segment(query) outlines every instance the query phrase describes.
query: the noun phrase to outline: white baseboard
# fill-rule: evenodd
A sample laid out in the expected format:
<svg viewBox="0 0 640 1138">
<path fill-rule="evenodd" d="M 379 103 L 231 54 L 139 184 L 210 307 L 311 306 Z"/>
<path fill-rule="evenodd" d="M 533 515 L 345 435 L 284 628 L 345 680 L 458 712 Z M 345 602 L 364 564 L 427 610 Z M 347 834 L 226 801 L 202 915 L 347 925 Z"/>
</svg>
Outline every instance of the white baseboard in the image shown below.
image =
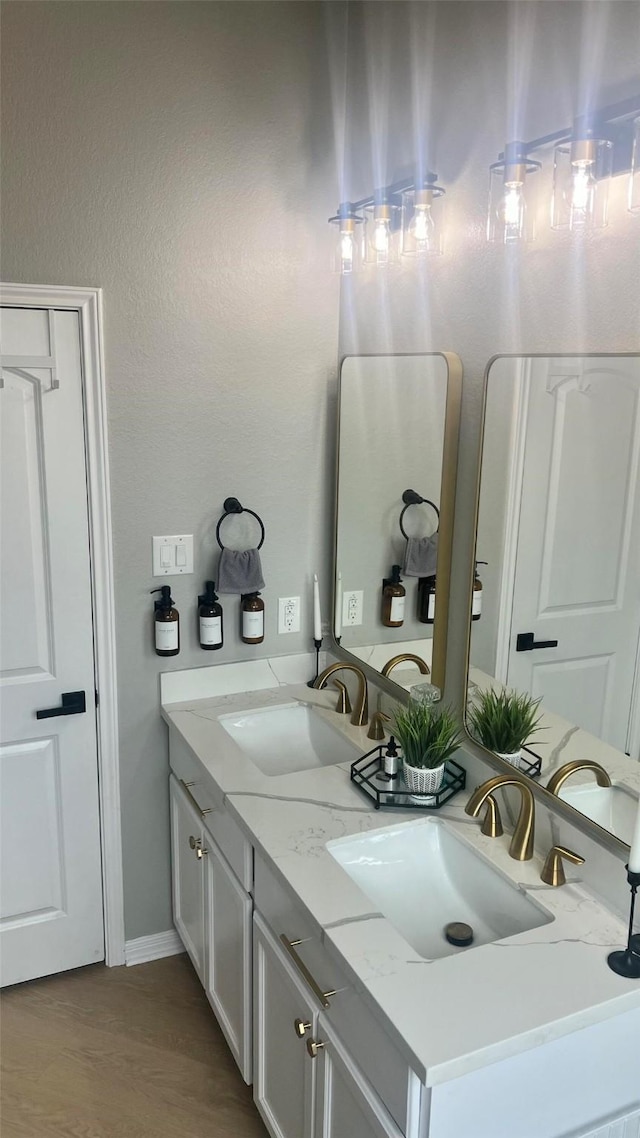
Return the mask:
<svg viewBox="0 0 640 1138">
<path fill-rule="evenodd" d="M 131 940 L 125 942 L 125 962 L 127 966 L 132 966 L 181 953 L 185 950 L 179 935 L 175 929 L 171 929 L 164 932 Z"/>
</svg>

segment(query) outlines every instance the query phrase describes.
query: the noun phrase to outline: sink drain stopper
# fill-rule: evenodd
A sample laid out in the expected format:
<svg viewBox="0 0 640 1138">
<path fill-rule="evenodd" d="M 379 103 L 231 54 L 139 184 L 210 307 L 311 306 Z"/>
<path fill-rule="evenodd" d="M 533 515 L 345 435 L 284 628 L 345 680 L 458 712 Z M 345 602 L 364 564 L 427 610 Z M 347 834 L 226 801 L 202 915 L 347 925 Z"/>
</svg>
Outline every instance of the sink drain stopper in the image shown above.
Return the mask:
<svg viewBox="0 0 640 1138">
<path fill-rule="evenodd" d="M 451 944 L 458 947 L 467 947 L 473 943 L 474 936 L 472 927 L 468 924 L 463 922 L 450 922 L 445 927 L 444 931 L 447 941 Z"/>
</svg>

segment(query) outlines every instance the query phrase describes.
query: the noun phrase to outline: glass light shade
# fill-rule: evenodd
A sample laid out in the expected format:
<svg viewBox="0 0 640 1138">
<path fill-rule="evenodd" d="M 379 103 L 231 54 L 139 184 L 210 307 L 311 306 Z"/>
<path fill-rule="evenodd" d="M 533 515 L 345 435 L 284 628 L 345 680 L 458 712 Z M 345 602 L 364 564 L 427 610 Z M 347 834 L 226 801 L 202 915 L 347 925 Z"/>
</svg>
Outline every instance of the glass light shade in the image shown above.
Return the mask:
<svg viewBox="0 0 640 1138">
<path fill-rule="evenodd" d="M 612 143 L 608 140 L 585 138 L 558 145 L 554 151 L 553 193 L 551 223 L 553 228 L 567 228 L 575 232 L 605 227 L 608 222 L 608 199 L 612 162 Z"/>
<path fill-rule="evenodd" d="M 402 195 L 402 230 L 401 249 L 402 255 L 423 258 L 442 253 L 442 191 L 430 186 L 419 189 L 405 191 Z"/>
<path fill-rule="evenodd" d="M 535 215 L 531 201 L 533 194 L 531 187 L 527 182 L 527 167 L 534 164 L 525 160 L 505 164 L 497 163 L 490 168 L 489 201 L 487 223 L 487 241 L 509 245 L 533 240 L 535 235 L 534 228 Z"/>
<path fill-rule="evenodd" d="M 357 218 L 349 217 L 338 217 L 332 220 L 332 224 L 337 228 L 337 235 L 334 249 L 332 267 L 334 271 L 342 275 L 348 275 L 357 271 L 361 266 L 362 238 L 361 233 L 361 224 Z"/>
<path fill-rule="evenodd" d="M 364 226 L 365 230 L 364 248 L 366 264 L 374 264 L 381 267 L 389 265 L 397 261 L 398 253 L 398 244 L 394 224 L 395 207 L 387 203 L 373 205 L 367 209 Z"/>
<path fill-rule="evenodd" d="M 640 214 L 640 117 L 634 121 L 634 138 L 631 170 L 629 179 L 628 202 L 628 207 L 630 212 Z"/>
</svg>

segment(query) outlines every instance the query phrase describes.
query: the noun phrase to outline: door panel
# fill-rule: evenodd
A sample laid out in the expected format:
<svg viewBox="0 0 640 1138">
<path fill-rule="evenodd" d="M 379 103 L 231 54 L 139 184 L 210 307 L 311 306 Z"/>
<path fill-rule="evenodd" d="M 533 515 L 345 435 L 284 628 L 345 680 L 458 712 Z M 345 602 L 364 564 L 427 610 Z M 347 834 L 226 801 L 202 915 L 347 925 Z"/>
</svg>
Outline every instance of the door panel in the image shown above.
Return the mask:
<svg viewBox="0 0 640 1138">
<path fill-rule="evenodd" d="M 322 1014 L 319 1018 L 318 1029 L 320 1040 L 323 1044 L 318 1061 L 322 1064 L 322 1074 L 316 1101 L 316 1138 L 395 1138 L 403 1138 L 401 1133 L 370 1086 L 357 1069 L 349 1056 L 338 1042 Z"/>
<path fill-rule="evenodd" d="M 586 358 L 530 361 L 530 377 L 520 509 L 507 682 L 509 686 L 543 696 L 545 709 L 555 712 L 624 751 L 627 745 L 640 621 L 640 499 L 639 478 L 640 436 L 640 370 L 635 357 Z M 558 640 L 557 647 L 516 652 L 516 635 L 532 631 L 536 640 Z"/>
<path fill-rule="evenodd" d="M 204 871 L 205 856 L 198 856 L 198 842 L 201 850 L 204 846 L 201 820 L 187 799 L 175 778 L 171 775 L 170 784 L 171 833 L 172 851 L 172 883 L 174 923 L 200 979 L 204 984 L 205 972 L 204 898 Z"/>
<path fill-rule="evenodd" d="M 93 693 L 95 684 L 79 318 L 76 312 L 2 307 L 2 384 L 0 388 L 0 555 L 0 719 L 0 808 L 3 904 L 0 926 L 3 985 L 97 961 L 104 957 L 96 724 Z M 60 705 L 63 691 L 86 691 L 86 713 L 39 721 L 37 710 Z"/>
<path fill-rule="evenodd" d="M 252 901 L 205 830 L 205 839 L 208 849 L 205 868 L 206 878 L 206 906 L 208 957 L 205 990 L 246 1083 L 251 1084 L 251 965 Z"/>
</svg>

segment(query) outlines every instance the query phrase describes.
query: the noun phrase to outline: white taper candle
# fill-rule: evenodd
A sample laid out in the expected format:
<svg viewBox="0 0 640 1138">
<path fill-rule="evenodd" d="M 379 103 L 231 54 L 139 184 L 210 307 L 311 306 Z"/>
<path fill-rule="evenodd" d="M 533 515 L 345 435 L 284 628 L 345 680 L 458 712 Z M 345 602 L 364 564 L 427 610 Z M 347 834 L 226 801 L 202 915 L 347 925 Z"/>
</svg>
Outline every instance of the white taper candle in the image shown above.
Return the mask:
<svg viewBox="0 0 640 1138">
<path fill-rule="evenodd" d="M 629 872 L 636 873 L 640 873 L 640 799 L 639 799 L 634 831 L 631 846 L 628 864 Z"/>
<path fill-rule="evenodd" d="M 314 640 L 318 641 L 322 640 L 321 615 L 318 578 L 317 574 L 314 574 L 313 585 L 313 605 L 314 627 Z"/>
</svg>

